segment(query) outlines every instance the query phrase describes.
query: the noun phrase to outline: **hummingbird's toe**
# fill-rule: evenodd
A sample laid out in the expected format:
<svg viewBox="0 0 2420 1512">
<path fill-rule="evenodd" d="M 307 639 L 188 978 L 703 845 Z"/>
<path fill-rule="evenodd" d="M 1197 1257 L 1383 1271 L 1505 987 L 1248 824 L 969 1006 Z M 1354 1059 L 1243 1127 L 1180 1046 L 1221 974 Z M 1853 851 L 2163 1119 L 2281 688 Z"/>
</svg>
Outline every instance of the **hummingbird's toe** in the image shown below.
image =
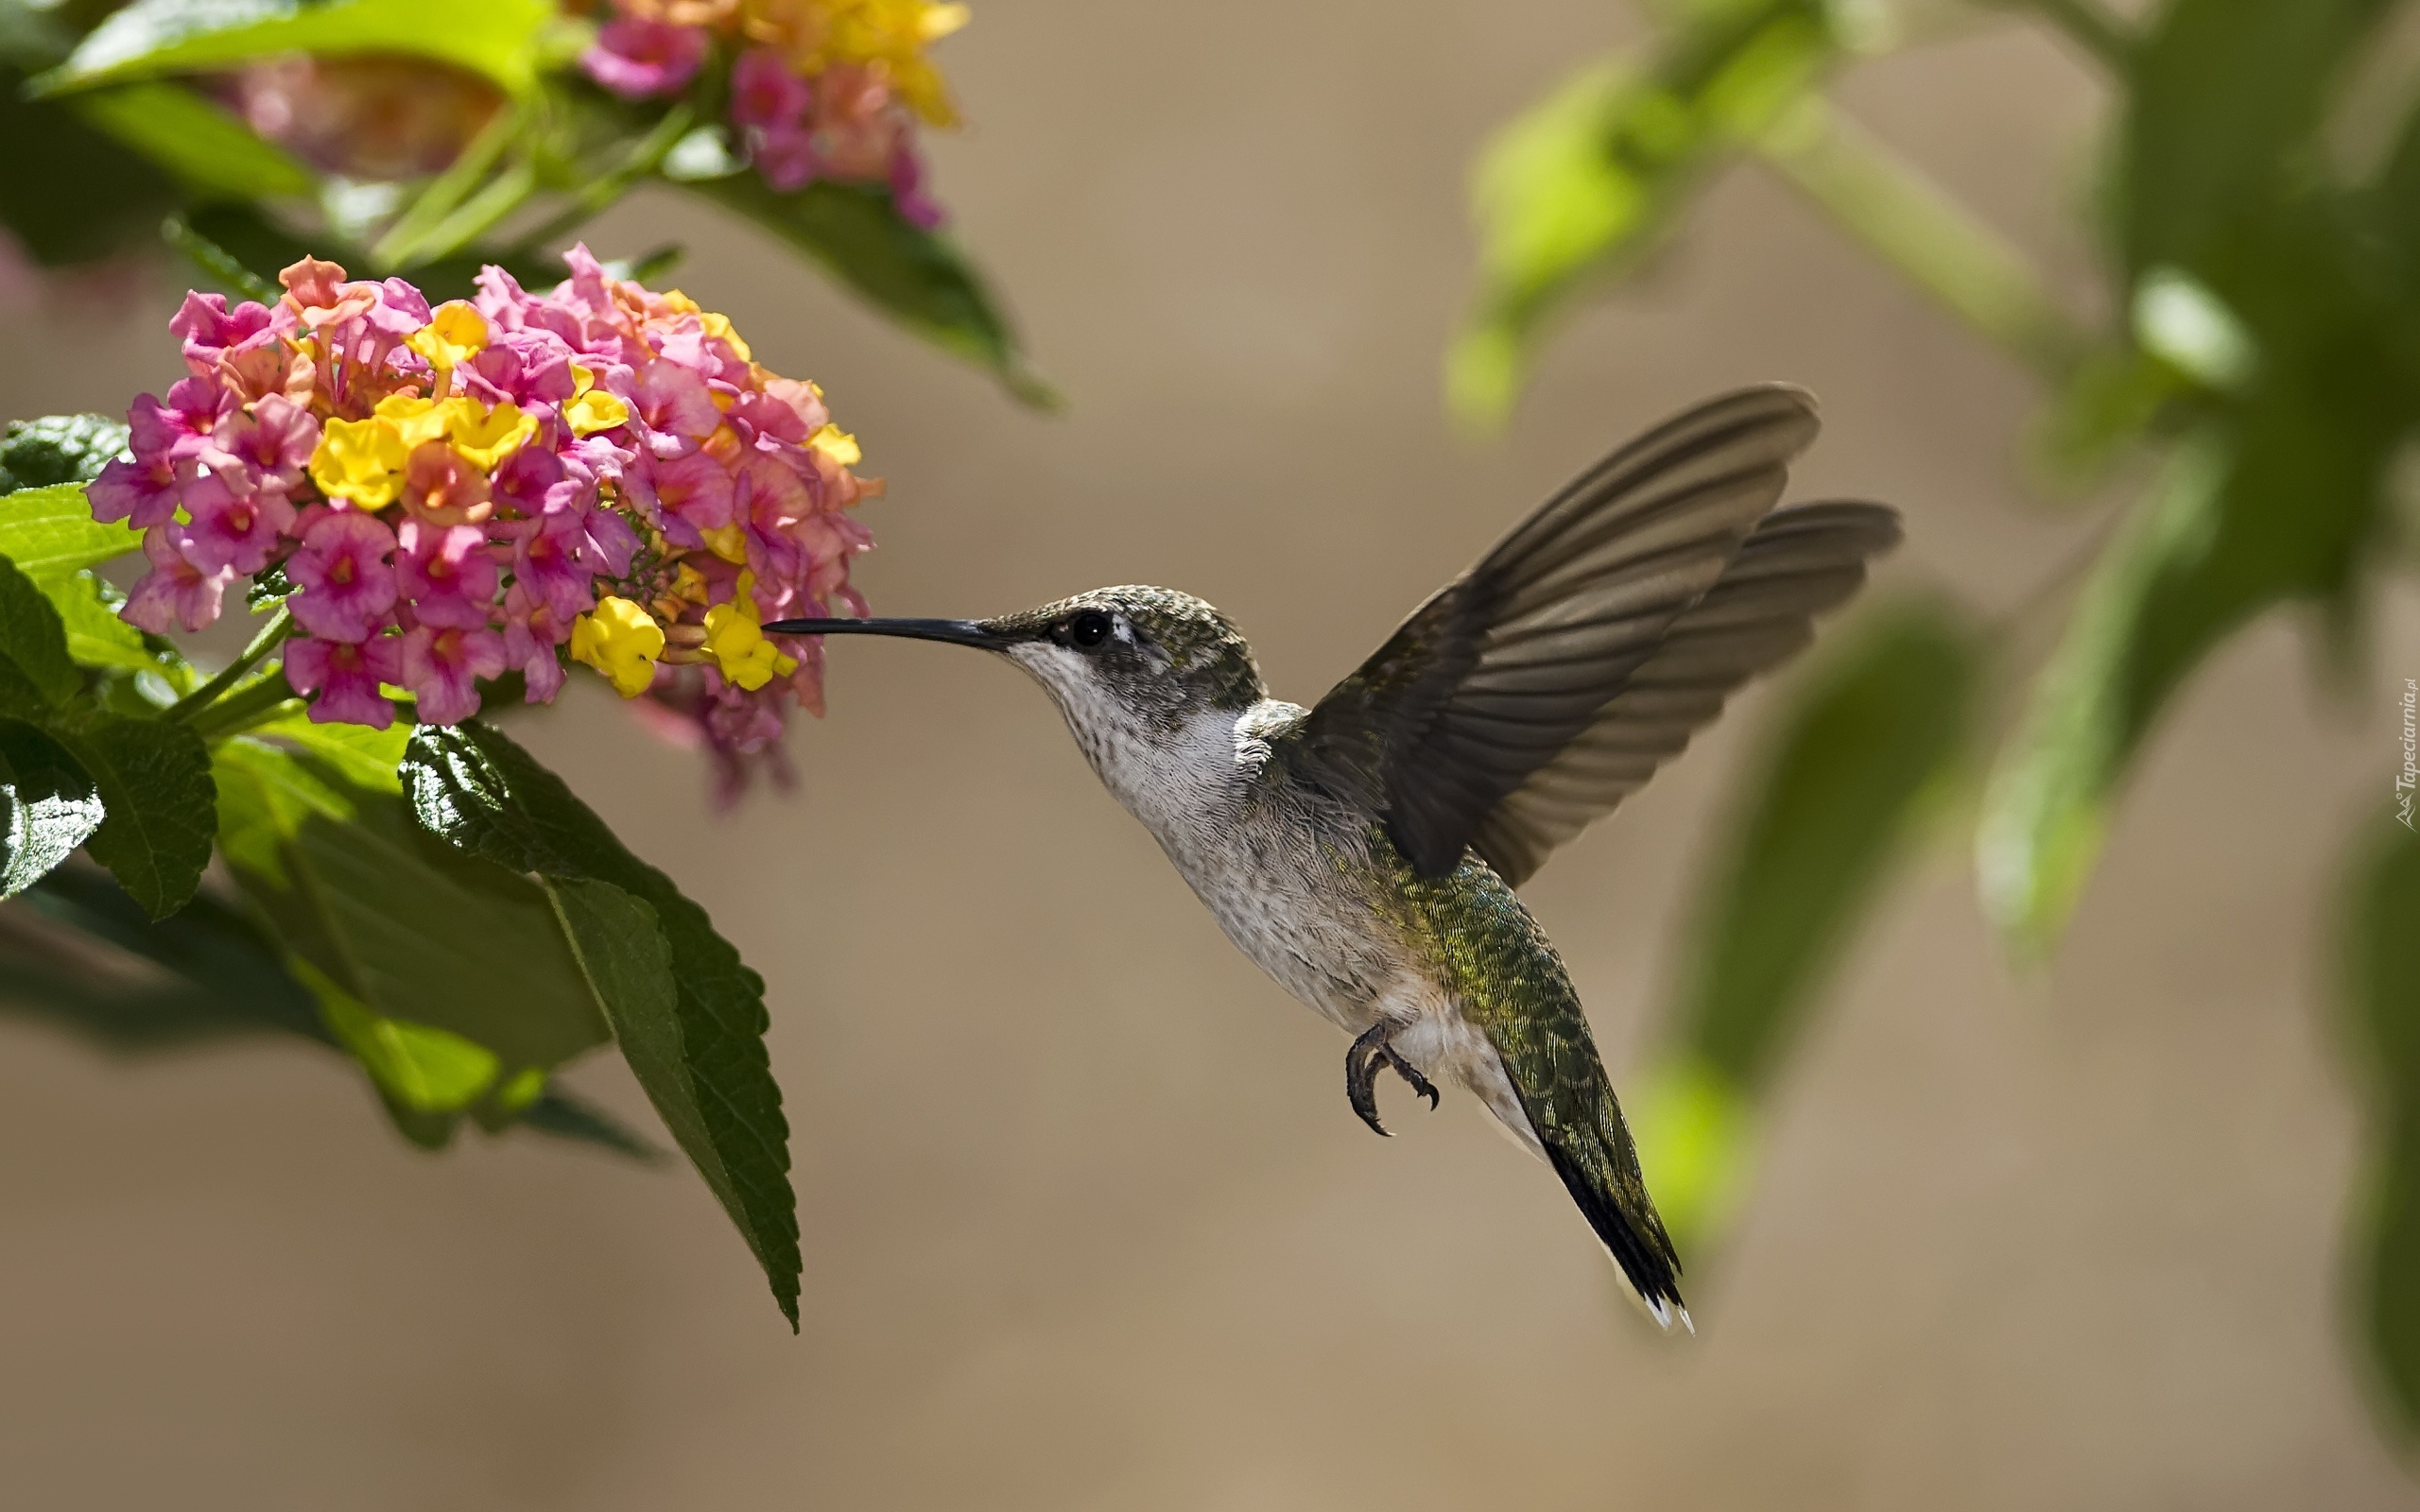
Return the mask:
<svg viewBox="0 0 2420 1512">
<path fill-rule="evenodd" d="M 1433 1111 L 1440 1104 L 1440 1094 L 1437 1088 L 1395 1050 L 1390 1042 L 1380 1046 L 1380 1052 L 1386 1063 L 1391 1067 L 1409 1085 L 1416 1094 L 1426 1098 Z M 1372 1068 L 1374 1074 L 1374 1060 Z"/>
<path fill-rule="evenodd" d="M 1345 1064 L 1347 1095 L 1354 1111 L 1380 1137 L 1392 1137 L 1380 1121 L 1375 1104 L 1374 1082 L 1379 1066 L 1389 1061 L 1393 1054 L 1385 1040 L 1392 1026 L 1383 1020 L 1357 1037 L 1348 1048 Z"/>
</svg>

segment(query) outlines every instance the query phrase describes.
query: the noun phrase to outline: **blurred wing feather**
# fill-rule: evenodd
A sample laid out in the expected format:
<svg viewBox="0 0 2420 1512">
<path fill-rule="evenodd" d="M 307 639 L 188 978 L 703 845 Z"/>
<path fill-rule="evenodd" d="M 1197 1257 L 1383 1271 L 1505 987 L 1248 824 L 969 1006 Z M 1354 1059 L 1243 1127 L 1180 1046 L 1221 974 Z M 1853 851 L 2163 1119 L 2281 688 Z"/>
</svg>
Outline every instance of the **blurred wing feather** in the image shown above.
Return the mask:
<svg viewBox="0 0 2420 1512">
<path fill-rule="evenodd" d="M 1321 701 L 1303 728 L 1303 747 L 1314 776 L 1351 790 L 1382 813 L 1398 846 L 1424 876 L 1449 872 L 1472 845 L 1511 881 L 1525 878 L 1548 850 L 1635 790 L 1741 680 L 1805 644 L 1811 614 L 1847 595 L 1862 574 L 1862 554 L 1842 565 L 1841 525 L 1811 529 L 1814 508 L 1768 517 L 1785 486 L 1787 466 L 1817 431 L 1812 400 L 1798 388 L 1771 386 L 1737 391 L 1699 405 L 1612 453 L 1547 501 L 1469 570 L 1417 609 L 1373 657 Z M 1874 506 L 1820 506 L 1859 512 L 1865 537 L 1894 517 Z"/>
</svg>

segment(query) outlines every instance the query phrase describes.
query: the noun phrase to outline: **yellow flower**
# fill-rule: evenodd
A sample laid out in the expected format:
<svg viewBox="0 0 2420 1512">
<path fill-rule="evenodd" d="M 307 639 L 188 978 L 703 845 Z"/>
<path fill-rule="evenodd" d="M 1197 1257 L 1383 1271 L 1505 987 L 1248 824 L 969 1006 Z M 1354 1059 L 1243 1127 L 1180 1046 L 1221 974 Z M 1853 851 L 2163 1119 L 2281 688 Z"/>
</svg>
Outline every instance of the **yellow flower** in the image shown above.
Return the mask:
<svg viewBox="0 0 2420 1512">
<path fill-rule="evenodd" d="M 372 414 L 393 431 L 406 453 L 424 442 L 443 437 L 447 432 L 456 407 L 471 402 L 463 400 L 436 401 L 425 397 L 398 393 L 378 400 Z"/>
<path fill-rule="evenodd" d="M 807 438 L 806 445 L 823 453 L 842 466 L 853 466 L 862 459 L 861 448 L 854 436 L 839 429 L 837 424 L 827 422 Z"/>
<path fill-rule="evenodd" d="M 536 433 L 537 416 L 523 412 L 510 400 L 487 408 L 465 399 L 447 402 L 458 406 L 450 416 L 446 433 L 456 451 L 482 471 L 491 472 Z"/>
<path fill-rule="evenodd" d="M 700 529 L 699 533 L 714 555 L 735 564 L 744 564 L 748 558 L 744 527 L 735 524 L 710 529 Z"/>
<path fill-rule="evenodd" d="M 736 333 L 728 318 L 720 313 L 701 312 L 700 322 L 705 334 L 727 343 L 740 362 L 749 362 L 752 360 L 751 348 Z"/>
<path fill-rule="evenodd" d="M 733 601 L 710 608 L 705 615 L 706 647 L 725 678 L 746 692 L 760 689 L 776 675 L 786 676 L 797 668 L 796 660 L 782 654 L 763 636 L 760 616 L 752 599 L 753 574 L 741 573 Z"/>
<path fill-rule="evenodd" d="M 409 452 L 393 424 L 380 418 L 361 421 L 329 420 L 308 465 L 312 479 L 328 497 L 351 500 L 366 508 L 378 509 L 395 502 Z"/>
<path fill-rule="evenodd" d="M 590 387 L 564 406 L 564 415 L 574 433 L 583 437 L 622 425 L 629 421 L 629 408 L 622 400 L 605 390 Z"/>
<path fill-rule="evenodd" d="M 600 671 L 623 697 L 635 697 L 647 691 L 652 680 L 656 661 L 666 644 L 663 629 L 642 607 L 627 599 L 610 595 L 598 601 L 593 613 L 580 615 L 574 623 L 570 644 L 571 657 Z"/>
<path fill-rule="evenodd" d="M 486 347 L 489 335 L 486 320 L 466 301 L 451 301 L 438 306 L 429 324 L 406 338 L 405 344 L 438 369 L 448 369 L 460 366 Z"/>
</svg>

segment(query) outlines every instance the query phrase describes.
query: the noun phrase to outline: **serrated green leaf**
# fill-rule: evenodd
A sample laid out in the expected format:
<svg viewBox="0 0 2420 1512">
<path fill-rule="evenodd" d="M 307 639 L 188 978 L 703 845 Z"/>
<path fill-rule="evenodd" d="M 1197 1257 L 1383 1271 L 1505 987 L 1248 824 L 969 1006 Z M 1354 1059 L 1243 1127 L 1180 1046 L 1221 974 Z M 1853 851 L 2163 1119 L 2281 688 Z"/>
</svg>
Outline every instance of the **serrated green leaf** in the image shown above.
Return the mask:
<svg viewBox="0 0 2420 1512">
<path fill-rule="evenodd" d="M 154 163 L 196 196 L 251 198 L 270 196 L 304 197 L 317 191 L 317 176 L 283 149 L 256 135 L 243 123 L 188 88 L 162 80 L 146 80 L 76 95 L 67 102 L 83 119 Z"/>
<path fill-rule="evenodd" d="M 221 789 L 220 850 L 249 895 L 278 931 L 301 978 L 318 993 L 337 1037 L 372 1035 L 377 1054 L 401 1056 L 390 1064 L 365 1052 L 364 1063 L 389 1094 L 424 1112 L 457 1112 L 501 1076 L 553 1067 L 606 1040 L 606 1028 L 544 894 L 524 877 L 458 851 L 423 833 L 393 792 L 350 781 L 337 765 L 239 736 L 223 743 L 213 757 Z M 487 1074 L 473 1086 L 455 1039 L 478 1047 L 489 1057 Z"/>
<path fill-rule="evenodd" d="M 152 649 L 143 632 L 118 616 L 125 595 L 88 570 L 47 577 L 42 587 L 63 625 L 69 657 L 79 666 L 119 668 L 131 671 L 160 670 L 164 660 L 173 665 L 176 659 Z"/>
<path fill-rule="evenodd" d="M 1638 1106 L 1638 1138 L 1655 1182 L 1659 1208 L 1676 1235 L 1719 1225 L 1737 1189 L 1755 1107 L 1811 1012 L 1833 968 L 1874 903 L 1922 808 L 1954 776 L 1964 754 L 1970 710 L 1984 663 L 1980 637 L 1964 616 L 1939 603 L 1909 601 L 1879 608 L 1817 664 L 1810 680 L 1767 736 L 1725 858 L 1708 873 L 1661 1068 Z"/>
<path fill-rule="evenodd" d="M 1447 386 L 1454 408 L 1467 421 L 1493 425 L 1510 409 L 1546 321 L 1584 289 L 1620 276 L 1659 242 L 1676 208 L 1721 156 L 1769 129 L 1817 84 L 1838 55 L 1830 9 L 1817 0 L 1742 0 L 1681 18 L 1651 57 L 1621 56 L 1590 63 L 1498 133 L 1483 152 L 1474 177 L 1473 210 L 1482 242 L 1478 307 L 1447 359 Z"/>
<path fill-rule="evenodd" d="M 774 190 L 755 173 L 740 173 L 683 186 L 755 222 L 811 258 L 876 309 L 947 350 L 989 369 L 1021 401 L 1046 409 L 1059 404 L 1056 394 L 1027 367 L 1011 329 L 985 284 L 952 240 L 907 220 L 898 211 L 887 188 L 821 180 L 787 195 Z"/>
<path fill-rule="evenodd" d="M 9 558 L 25 575 L 39 583 L 120 557 L 141 546 L 140 535 L 122 524 L 98 523 L 93 519 L 81 482 L 22 490 L 0 496 L 0 555 Z"/>
<path fill-rule="evenodd" d="M 484 75 L 513 94 L 535 87 L 539 39 L 555 11 L 544 0 L 138 0 L 112 14 L 84 39 L 64 63 L 34 81 L 37 93 L 53 93 L 137 78 L 203 71 L 289 53 L 333 56 L 392 54 L 436 59 Z"/>
<path fill-rule="evenodd" d="M 92 781 L 64 747 L 36 726 L 20 720 L 0 718 L 0 898 L 15 897 L 56 869 L 77 847 L 85 843 L 105 818 L 102 801 Z"/>
<path fill-rule="evenodd" d="M 65 631 L 59 614 L 47 598 L 5 555 L 0 555 L 0 661 L 5 661 L 51 705 L 63 704 L 82 688 L 82 676 L 70 656 Z"/>
<path fill-rule="evenodd" d="M 47 416 L 29 421 L 10 421 L 0 442 L 0 495 L 24 489 L 92 480 L 108 461 L 128 446 L 129 428 L 124 422 L 95 414 Z"/>
<path fill-rule="evenodd" d="M 49 729 L 93 780 L 107 809 L 107 818 L 86 843 L 86 849 L 155 919 L 174 913 L 192 897 L 209 859 L 216 824 L 216 793 L 208 750 L 191 729 L 155 719 L 95 712 L 59 720 Z"/>
<path fill-rule="evenodd" d="M 664 874 L 637 859 L 562 782 L 493 728 L 475 721 L 452 728 L 424 727 L 416 730 L 404 765 L 407 793 L 423 826 L 464 850 L 519 872 L 539 872 L 556 883 L 604 882 L 651 909 L 669 958 L 677 1042 L 664 1019 L 659 988 L 643 941 L 612 954 L 596 919 L 636 916 L 603 892 L 557 890 L 557 898 L 579 898 L 581 938 L 595 969 L 642 1038 L 638 1054 L 625 1053 L 677 1141 L 708 1152 L 699 1168 L 756 1256 L 786 1317 L 797 1327 L 800 1265 L 795 1201 L 788 1180 L 787 1126 L 762 1038 L 769 1026 L 761 980 Z"/>
</svg>

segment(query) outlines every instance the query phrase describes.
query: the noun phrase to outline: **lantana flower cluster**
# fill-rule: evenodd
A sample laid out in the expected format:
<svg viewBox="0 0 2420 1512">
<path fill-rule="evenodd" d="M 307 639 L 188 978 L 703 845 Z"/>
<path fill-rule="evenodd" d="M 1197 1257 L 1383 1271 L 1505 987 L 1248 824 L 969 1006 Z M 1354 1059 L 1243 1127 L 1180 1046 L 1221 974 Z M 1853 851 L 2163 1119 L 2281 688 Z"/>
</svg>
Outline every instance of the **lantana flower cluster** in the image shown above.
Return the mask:
<svg viewBox="0 0 2420 1512">
<path fill-rule="evenodd" d="M 386 728 L 394 713 L 384 685 L 409 692 L 421 723 L 454 724 L 478 710 L 480 681 L 517 670 L 532 703 L 553 699 L 571 659 L 595 667 L 627 698 L 651 693 L 688 713 L 726 765 L 769 745 L 792 702 L 821 713 L 820 642 L 764 635 L 769 619 L 865 610 L 847 575 L 871 540 L 848 509 L 881 487 L 853 474 L 858 446 L 830 421 L 820 388 L 767 371 L 724 317 L 609 275 L 582 246 L 566 255 L 571 278 L 534 295 L 497 266 L 481 271 L 475 299 L 434 307 L 406 281 L 349 281 L 337 265 L 308 259 L 285 269 L 273 306 L 192 292 L 172 322 L 191 375 L 130 410 L 130 455 L 112 462 L 87 490 L 95 517 L 140 527 L 150 564 L 121 613 L 153 633 L 210 625 L 237 577 L 281 593 L 297 632 L 285 647 L 284 675 L 318 719 Z"/>
<path fill-rule="evenodd" d="M 958 122 L 942 76 L 925 55 L 926 46 L 965 25 L 967 7 L 922 0 L 611 0 L 611 13 L 580 64 L 597 84 L 630 100 L 658 97 L 684 91 L 717 51 L 730 58 L 728 118 L 758 171 L 773 188 L 787 193 L 819 179 L 888 185 L 902 215 L 927 229 L 941 222 L 942 209 L 927 196 L 914 138 L 918 122 L 945 129 Z"/>
</svg>

